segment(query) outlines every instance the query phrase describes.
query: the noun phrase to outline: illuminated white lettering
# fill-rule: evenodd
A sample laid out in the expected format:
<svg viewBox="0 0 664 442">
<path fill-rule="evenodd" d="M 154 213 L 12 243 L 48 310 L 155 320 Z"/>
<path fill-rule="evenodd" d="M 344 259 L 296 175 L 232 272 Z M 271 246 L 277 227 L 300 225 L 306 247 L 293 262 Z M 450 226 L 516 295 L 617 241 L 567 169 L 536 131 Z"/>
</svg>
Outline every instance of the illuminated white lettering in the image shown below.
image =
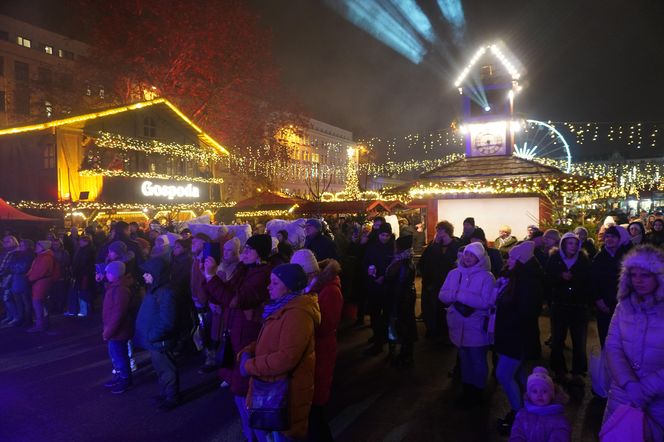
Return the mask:
<svg viewBox="0 0 664 442">
<path fill-rule="evenodd" d="M 150 181 L 144 181 L 141 185 L 141 191 L 144 196 L 167 197 L 167 199 L 172 200 L 175 198 L 199 198 L 200 196 L 199 188 L 190 184 L 185 185 L 187 186 L 163 185 L 154 184 Z"/>
</svg>

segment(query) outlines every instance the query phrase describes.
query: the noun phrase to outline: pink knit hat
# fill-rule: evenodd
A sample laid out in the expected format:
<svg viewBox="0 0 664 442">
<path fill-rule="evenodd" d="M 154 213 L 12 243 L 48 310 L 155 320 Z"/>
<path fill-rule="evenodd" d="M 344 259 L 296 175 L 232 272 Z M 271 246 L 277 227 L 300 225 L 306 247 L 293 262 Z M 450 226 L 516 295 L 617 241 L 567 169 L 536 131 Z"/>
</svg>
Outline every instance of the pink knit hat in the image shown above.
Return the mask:
<svg viewBox="0 0 664 442">
<path fill-rule="evenodd" d="M 555 394 L 555 389 L 553 381 L 551 377 L 550 377 L 546 368 L 539 366 L 534 368 L 532 373 L 527 379 L 527 389 L 531 389 L 531 386 L 538 385 L 542 387 L 546 387 L 550 392 L 552 396 Z"/>
</svg>

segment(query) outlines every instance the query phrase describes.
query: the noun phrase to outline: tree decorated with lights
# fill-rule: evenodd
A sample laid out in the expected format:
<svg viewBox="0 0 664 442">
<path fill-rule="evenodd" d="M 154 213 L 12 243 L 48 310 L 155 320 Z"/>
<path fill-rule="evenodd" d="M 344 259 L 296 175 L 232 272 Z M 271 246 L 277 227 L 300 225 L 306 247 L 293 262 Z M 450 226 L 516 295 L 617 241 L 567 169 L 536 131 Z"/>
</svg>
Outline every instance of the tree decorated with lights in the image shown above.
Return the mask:
<svg viewBox="0 0 664 442">
<path fill-rule="evenodd" d="M 349 200 L 355 200 L 360 199 L 360 192 L 358 176 L 358 165 L 357 156 L 358 152 L 356 148 L 350 147 L 347 150 L 348 158 L 346 176 L 344 186 L 344 190 L 345 198 Z"/>
</svg>

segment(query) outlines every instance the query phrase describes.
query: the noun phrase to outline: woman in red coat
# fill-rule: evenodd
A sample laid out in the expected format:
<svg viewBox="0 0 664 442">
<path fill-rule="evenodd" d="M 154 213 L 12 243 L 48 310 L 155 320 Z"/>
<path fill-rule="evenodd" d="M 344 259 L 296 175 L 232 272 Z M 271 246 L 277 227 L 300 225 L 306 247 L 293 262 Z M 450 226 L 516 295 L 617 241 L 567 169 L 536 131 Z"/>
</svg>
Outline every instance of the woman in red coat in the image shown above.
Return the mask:
<svg viewBox="0 0 664 442">
<path fill-rule="evenodd" d="M 309 416 L 309 439 L 313 441 L 325 442 L 333 440 L 325 414 L 325 406 L 329 400 L 337 354 L 337 329 L 341 318 L 344 300 L 342 295 L 339 275 L 341 271 L 340 265 L 336 260 L 328 259 L 317 263 L 314 253 L 307 249 L 301 249 L 294 253 L 290 263 L 301 265 L 310 280 L 305 292 L 313 295 L 318 294 L 318 302 L 321 314 L 321 321 L 315 332 L 315 374 L 314 395 L 311 410 Z"/>
<path fill-rule="evenodd" d="M 36 250 L 37 254 L 26 276 L 32 285 L 32 302 L 35 318 L 35 325 L 26 331 L 30 333 L 44 331 L 46 327 L 44 320 L 44 302 L 51 289 L 52 284 L 57 276 L 57 266 L 51 247 L 51 242 L 47 240 L 37 241 Z"/>
</svg>

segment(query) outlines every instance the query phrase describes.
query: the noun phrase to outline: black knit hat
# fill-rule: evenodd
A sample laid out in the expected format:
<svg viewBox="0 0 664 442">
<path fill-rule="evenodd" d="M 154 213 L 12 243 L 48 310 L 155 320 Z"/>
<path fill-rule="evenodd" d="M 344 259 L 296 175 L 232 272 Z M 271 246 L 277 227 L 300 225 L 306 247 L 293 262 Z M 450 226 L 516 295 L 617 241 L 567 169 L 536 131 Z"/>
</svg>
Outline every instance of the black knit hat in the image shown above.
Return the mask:
<svg viewBox="0 0 664 442">
<path fill-rule="evenodd" d="M 253 249 L 257 252 L 261 259 L 268 260 L 272 249 L 272 240 L 270 234 L 260 234 L 252 236 L 248 238 L 245 245 Z"/>
<path fill-rule="evenodd" d="M 481 240 L 482 242 L 486 242 L 486 237 L 485 233 L 482 228 L 478 227 L 477 227 L 470 236 L 470 240 L 471 239 L 475 238 Z"/>
<path fill-rule="evenodd" d="M 303 289 L 307 286 L 308 278 L 301 265 L 288 263 L 279 265 L 272 270 L 272 273 L 279 278 L 286 287 L 293 292 L 297 292 Z"/>
<path fill-rule="evenodd" d="M 391 224 L 390 224 L 386 222 L 382 224 L 381 224 L 378 230 L 378 234 L 385 233 L 393 234 L 392 233 L 392 229 Z"/>
</svg>

